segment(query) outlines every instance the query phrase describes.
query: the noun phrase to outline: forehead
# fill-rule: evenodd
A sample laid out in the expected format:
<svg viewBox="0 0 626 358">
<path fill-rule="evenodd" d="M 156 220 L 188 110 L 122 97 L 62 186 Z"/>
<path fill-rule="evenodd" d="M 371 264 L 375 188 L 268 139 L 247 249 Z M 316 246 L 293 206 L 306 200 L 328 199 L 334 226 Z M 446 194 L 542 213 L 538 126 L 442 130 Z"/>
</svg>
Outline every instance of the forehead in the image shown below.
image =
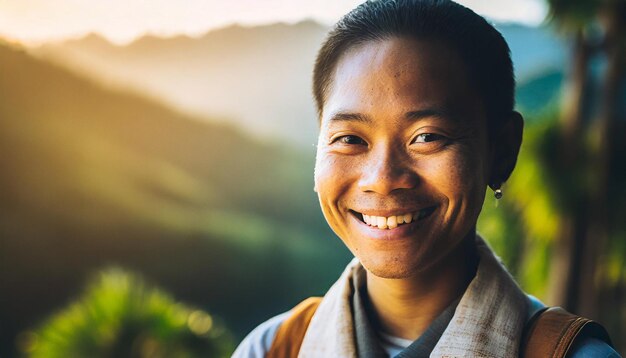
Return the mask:
<svg viewBox="0 0 626 358">
<path fill-rule="evenodd" d="M 483 111 L 478 91 L 473 88 L 467 68 L 455 51 L 443 43 L 430 40 L 418 40 L 396 37 L 384 40 L 370 41 L 351 48 L 341 56 L 334 71 L 322 113 L 322 122 L 327 121 L 339 112 L 392 115 L 414 111 L 436 109 L 455 115 L 462 115 L 472 117 L 481 117 Z"/>
</svg>

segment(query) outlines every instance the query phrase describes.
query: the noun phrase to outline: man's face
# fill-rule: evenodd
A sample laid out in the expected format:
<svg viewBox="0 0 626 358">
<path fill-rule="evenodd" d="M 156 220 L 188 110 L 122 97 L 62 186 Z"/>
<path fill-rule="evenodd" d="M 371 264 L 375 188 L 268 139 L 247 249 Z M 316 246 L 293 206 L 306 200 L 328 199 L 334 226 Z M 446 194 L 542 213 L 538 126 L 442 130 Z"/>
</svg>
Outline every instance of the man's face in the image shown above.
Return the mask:
<svg viewBox="0 0 626 358">
<path fill-rule="evenodd" d="M 379 277 L 402 278 L 420 272 L 443 260 L 474 228 L 482 205 L 489 176 L 489 167 L 486 122 L 480 96 L 470 83 L 465 66 L 452 50 L 440 43 L 397 38 L 368 42 L 345 52 L 337 64 L 323 109 L 315 170 L 315 186 L 324 216 L 333 230 L 368 270 Z"/>
</svg>

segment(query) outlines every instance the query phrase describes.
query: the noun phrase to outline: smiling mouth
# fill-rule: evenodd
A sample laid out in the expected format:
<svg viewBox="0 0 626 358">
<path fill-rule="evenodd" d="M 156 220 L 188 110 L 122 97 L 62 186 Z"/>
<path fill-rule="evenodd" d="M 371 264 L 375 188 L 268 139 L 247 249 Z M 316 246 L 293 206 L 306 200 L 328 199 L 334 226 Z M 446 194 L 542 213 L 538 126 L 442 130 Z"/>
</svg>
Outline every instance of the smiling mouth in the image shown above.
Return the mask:
<svg viewBox="0 0 626 358">
<path fill-rule="evenodd" d="M 416 212 L 412 212 L 385 217 L 369 215 L 353 211 L 354 215 L 363 222 L 368 225 L 380 229 L 393 229 L 399 226 L 407 224 L 429 217 L 434 211 L 436 207 L 431 207 L 425 208 Z"/>
</svg>

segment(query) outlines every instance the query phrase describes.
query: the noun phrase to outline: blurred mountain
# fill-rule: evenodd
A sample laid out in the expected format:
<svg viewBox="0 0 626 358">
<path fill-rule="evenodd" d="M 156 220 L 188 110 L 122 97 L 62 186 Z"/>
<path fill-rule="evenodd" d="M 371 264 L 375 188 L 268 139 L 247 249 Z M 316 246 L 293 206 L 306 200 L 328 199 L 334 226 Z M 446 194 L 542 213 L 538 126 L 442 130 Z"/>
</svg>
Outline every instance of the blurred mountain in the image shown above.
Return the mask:
<svg viewBox="0 0 626 358">
<path fill-rule="evenodd" d="M 350 256 L 338 240 L 334 239 L 322 218 L 312 188 L 313 149 L 295 149 L 285 144 L 262 143 L 219 121 L 182 114 L 163 105 L 127 92 L 114 92 L 59 67 L 31 57 L 26 51 L 0 44 L 0 192 L 0 356 L 12 356 L 13 339 L 18 331 L 36 324 L 70 299 L 91 272 L 111 263 L 137 270 L 186 301 L 206 308 L 222 317 L 239 336 L 272 313 L 287 309 L 307 295 L 322 294 Z M 91 43 L 99 48 L 104 43 L 91 36 Z"/>
<path fill-rule="evenodd" d="M 315 56 L 328 28 L 312 21 L 306 21 L 293 25 L 281 24 L 253 27 L 233 26 L 209 32 L 197 38 L 182 36 L 167 38 L 145 36 L 125 46 L 114 46 L 94 33 L 81 39 L 46 45 L 32 50 L 36 54 L 52 60 L 62 65 L 114 86 L 127 86 L 161 99 L 184 111 L 212 117 L 218 116 L 258 137 L 279 139 L 309 149 L 316 141 L 316 115 L 311 93 L 311 74 Z M 518 79 L 522 80 L 540 73 L 548 68 L 561 67 L 564 62 L 564 45 L 549 29 L 510 24 L 496 24 L 510 45 Z"/>
<path fill-rule="evenodd" d="M 317 120 L 310 93 L 311 83 L 310 75 L 316 51 L 326 33 L 326 28 L 312 21 L 306 21 L 294 25 L 280 24 L 250 28 L 234 26 L 210 32 L 199 38 L 182 37 L 164 38 L 145 36 L 126 46 L 114 46 L 99 36 L 92 34 L 82 39 L 43 46 L 34 52 L 81 73 L 89 75 L 110 85 L 127 86 L 159 98 L 188 113 L 198 113 L 206 116 L 226 118 L 255 136 L 265 138 L 274 137 L 309 149 L 316 142 Z"/>
</svg>

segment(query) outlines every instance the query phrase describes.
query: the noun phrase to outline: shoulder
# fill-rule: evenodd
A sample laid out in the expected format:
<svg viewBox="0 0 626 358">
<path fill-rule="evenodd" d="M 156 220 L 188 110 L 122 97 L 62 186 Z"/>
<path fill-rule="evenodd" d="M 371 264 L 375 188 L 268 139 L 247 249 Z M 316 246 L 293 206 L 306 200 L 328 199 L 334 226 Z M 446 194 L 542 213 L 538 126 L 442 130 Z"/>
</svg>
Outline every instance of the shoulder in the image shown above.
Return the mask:
<svg viewBox="0 0 626 358">
<path fill-rule="evenodd" d="M 232 358 L 262 358 L 269 351 L 278 329 L 281 325 L 289 316 L 291 311 L 289 311 L 269 319 L 255 328 L 254 330 L 249 333 L 239 345 L 233 354 Z"/>
<path fill-rule="evenodd" d="M 582 358 L 591 357 L 614 358 L 619 358 L 620 356 L 610 345 L 600 339 L 589 337 L 584 337 L 584 336 L 575 340 L 567 356 L 569 358 Z M 536 312 L 545 307 L 545 305 L 537 298 L 531 295 L 527 295 L 529 308 L 528 316 L 529 320 Z"/>
<path fill-rule="evenodd" d="M 576 339 L 573 344 L 571 349 L 567 356 L 567 357 L 572 358 L 600 357 L 605 358 L 617 358 L 621 357 L 610 345 L 603 341 L 595 338 L 588 337 L 584 337 L 581 339 Z"/>
</svg>

